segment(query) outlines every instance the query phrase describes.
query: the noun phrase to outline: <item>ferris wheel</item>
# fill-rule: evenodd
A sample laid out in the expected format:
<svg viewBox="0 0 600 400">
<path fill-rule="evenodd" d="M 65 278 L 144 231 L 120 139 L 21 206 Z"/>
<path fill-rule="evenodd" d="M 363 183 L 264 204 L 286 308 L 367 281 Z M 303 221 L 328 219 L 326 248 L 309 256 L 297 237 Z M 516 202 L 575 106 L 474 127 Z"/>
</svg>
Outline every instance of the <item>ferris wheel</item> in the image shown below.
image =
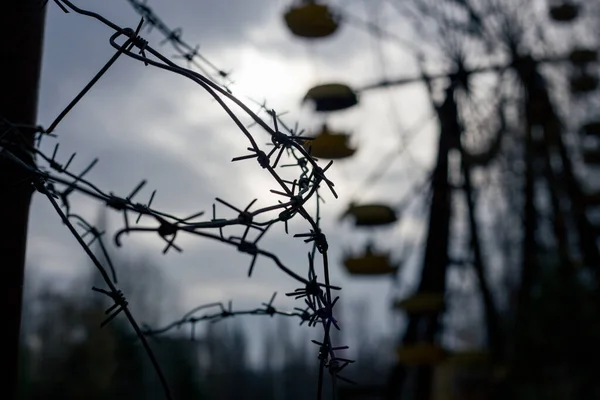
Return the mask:
<svg viewBox="0 0 600 400">
<path fill-rule="evenodd" d="M 361 88 L 354 88 L 346 82 L 339 81 L 321 83 L 307 89 L 302 101 L 311 105 L 316 117 L 326 121 L 313 133 L 314 139 L 305 143 L 306 148 L 316 159 L 335 160 L 342 160 L 346 163 L 351 163 L 351 158 L 360 152 L 360 146 L 352 145 L 348 127 L 341 124 L 334 128 L 327 121 L 328 117 L 352 108 L 360 108 Z M 285 11 L 283 19 L 290 32 L 296 37 L 305 40 L 309 46 L 318 41 L 336 35 L 343 35 L 341 26 L 349 22 L 371 31 L 377 27 L 371 22 L 352 16 L 345 10 L 315 1 L 300 1 L 292 4 Z M 357 201 L 355 194 L 340 216 L 340 220 L 352 220 L 355 226 L 374 233 L 379 228 L 396 225 L 403 210 L 410 203 L 403 199 L 392 204 L 384 201 L 366 202 Z M 366 245 L 362 253 L 352 255 L 347 250 L 343 261 L 346 271 L 352 275 L 388 275 L 397 276 L 399 263 L 391 253 L 376 248 L 374 241 L 370 240 Z M 357 178 L 366 182 L 361 188 L 378 180 L 402 151 L 395 148 L 378 160 L 376 168 L 367 176 Z M 413 137 L 421 128 L 421 122 L 416 129 L 411 129 L 409 133 Z M 420 184 L 419 188 L 422 193 L 426 185 Z M 406 148 L 410 140 L 400 146 Z M 399 132 L 404 130 L 396 127 Z M 427 120 L 432 120 L 430 115 Z"/>
<path fill-rule="evenodd" d="M 577 231 L 581 260 L 570 254 L 563 255 L 568 263 L 578 262 L 591 269 L 600 267 L 596 237 L 598 233 L 587 213 L 600 205 L 600 192 L 585 193 L 575 170 L 577 155 L 564 141 L 570 125 L 563 121 L 569 106 L 590 103 L 598 96 L 598 41 L 589 33 L 590 25 L 597 24 L 598 3 L 569 0 L 421 0 L 377 2 L 412 23 L 423 44 L 413 53 L 422 67 L 420 75 L 391 79 L 384 77 L 381 81 L 355 88 L 341 82 L 328 82 L 309 89 L 303 100 L 312 102 L 316 113 L 333 113 L 360 105 L 360 99 L 376 89 L 421 84 L 426 86 L 440 125 L 437 162 L 429 180 L 431 192 L 429 227 L 420 285 L 412 296 L 394 301 L 394 307 L 406 313 L 410 321 L 399 350 L 395 381 L 406 379 L 406 367 L 436 364 L 449 357 L 438 339 L 439 318 L 446 308 L 449 295 L 445 280 L 454 261 L 448 253 L 451 246 L 451 220 L 456 213 L 453 194 L 457 189 L 465 194 L 464 229 L 470 239 L 462 244 L 466 264 L 472 265 L 482 299 L 490 357 L 499 363 L 506 345 L 500 337 L 498 326 L 498 307 L 487 277 L 480 235 L 481 227 L 477 207 L 478 199 L 507 188 L 506 180 L 520 179 L 526 190 L 513 198 L 507 190 L 505 204 L 524 208 L 524 240 L 536 241 L 532 228 L 539 219 L 535 214 L 536 181 L 544 181 L 548 186 L 554 214 L 573 220 Z M 312 42 L 337 34 L 341 25 L 349 21 L 344 12 L 324 1 L 298 0 L 289 5 L 284 15 L 285 24 L 293 35 Z M 593 108 L 568 119 L 587 140 L 580 150 L 582 167 L 597 168 L 600 164 L 600 114 Z M 314 157 L 330 160 L 348 159 L 359 150 L 348 145 L 348 135 L 324 125 L 312 141 L 305 143 Z M 356 228 L 398 224 L 398 209 L 388 204 L 351 202 L 343 215 L 353 217 Z M 398 272 L 388 253 L 378 253 L 368 245 L 362 255 L 345 257 L 343 263 L 349 273 L 356 275 L 384 275 Z M 558 248 L 567 247 L 559 222 L 553 221 Z M 451 153 L 457 154 L 459 160 L 452 177 Z M 568 210 L 561 206 L 562 201 L 575 206 Z M 551 165 L 553 157 L 559 159 L 559 168 Z M 380 27 L 370 32 L 382 36 Z M 521 204 L 511 203 L 520 196 Z"/>
</svg>

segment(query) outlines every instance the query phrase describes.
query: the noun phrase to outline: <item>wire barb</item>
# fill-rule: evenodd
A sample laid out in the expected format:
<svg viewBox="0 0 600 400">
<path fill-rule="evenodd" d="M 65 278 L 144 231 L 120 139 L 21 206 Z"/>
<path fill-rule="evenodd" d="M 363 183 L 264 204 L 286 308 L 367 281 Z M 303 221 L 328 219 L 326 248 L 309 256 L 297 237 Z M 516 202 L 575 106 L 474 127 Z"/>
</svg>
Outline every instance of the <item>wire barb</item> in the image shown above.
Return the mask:
<svg viewBox="0 0 600 400">
<path fill-rule="evenodd" d="M 296 317 L 310 326 L 324 325 L 324 343 L 329 343 L 329 325 L 339 328 L 332 310 L 338 299 L 331 301 L 330 291 L 341 289 L 330 284 L 327 263 L 327 241 L 319 226 L 319 204 L 322 198 L 318 192 L 321 183 L 325 182 L 337 199 L 337 195 L 326 173 L 332 162 L 322 169 L 304 147 L 306 140 L 297 124 L 291 130 L 274 109 L 266 109 L 266 103 L 260 104 L 272 121 L 268 124 L 231 93 L 227 85 L 231 83 L 230 74 L 214 66 L 199 53 L 199 46 L 191 47 L 182 40 L 182 29 L 170 30 L 148 6 L 137 0 L 127 0 L 142 17 L 135 28 L 123 28 L 96 13 L 79 8 L 68 0 L 53 0 L 64 13 L 74 12 L 96 20 L 114 32 L 108 41 L 116 52 L 52 122 L 47 129 L 41 126 L 22 126 L 2 119 L 0 126 L 0 155 L 12 161 L 27 172 L 28 182 L 38 191 L 46 196 L 63 222 L 102 275 L 108 289 L 92 288 L 95 292 L 111 297 L 113 304 L 105 312 L 107 316 L 100 326 L 105 326 L 119 314 L 124 314 L 142 342 L 163 387 L 166 399 L 171 399 L 170 391 L 159 365 L 144 336 L 165 332 L 188 323 L 192 325 L 192 340 L 195 335 L 195 324 L 202 320 L 215 322 L 238 315 L 255 315 Z M 141 195 L 147 184 L 143 179 L 124 197 L 103 190 L 88 179 L 88 174 L 99 163 L 96 157 L 78 175 L 70 171 L 76 153 L 71 154 L 64 164 L 59 159 L 60 146 L 57 142 L 49 156 L 38 148 L 42 138 L 57 139 L 53 132 L 76 105 L 116 62 L 122 56 L 135 60 L 146 66 L 161 69 L 188 79 L 210 94 L 237 126 L 249 142 L 248 150 L 250 154 L 234 158 L 232 162 L 255 158 L 261 168 L 267 171 L 280 187 L 270 191 L 283 198 L 275 204 L 256 209 L 254 198 L 243 210 L 220 198 L 215 200 L 237 213 L 233 218 L 217 218 L 215 203 L 213 207 L 212 218 L 202 220 L 202 211 L 183 218 L 152 208 L 157 190 L 152 191 L 146 204 L 132 202 L 134 198 Z M 123 226 L 113 234 L 115 245 L 121 246 L 121 236 L 149 231 L 160 236 L 166 243 L 163 254 L 172 248 L 181 253 L 181 248 L 174 243 L 179 233 L 183 232 L 216 241 L 252 256 L 247 276 L 251 276 L 258 258 L 269 260 L 281 271 L 304 287 L 292 293 L 296 300 L 304 299 L 307 308 L 295 308 L 291 311 L 278 310 L 274 304 L 277 292 L 262 307 L 251 310 L 233 311 L 231 300 L 226 309 L 220 302 L 194 308 L 193 312 L 219 306 L 218 312 L 201 316 L 188 313 L 180 320 L 162 329 L 154 330 L 146 328 L 142 331 L 129 310 L 125 296 L 115 285 L 117 281 L 116 271 L 104 245 L 103 237 L 106 233 L 96 228 L 79 215 L 71 212 L 70 198 L 73 193 L 83 194 L 102 203 L 123 216 Z M 299 275 L 281 261 L 276 254 L 260 246 L 262 239 L 274 224 L 283 222 L 288 233 L 288 220 L 301 217 L 310 226 L 310 233 L 293 235 L 313 244 L 313 250 L 309 255 L 308 279 Z M 221 85 L 215 82 L 207 75 L 178 66 L 158 52 L 140 34 L 144 26 L 156 27 L 187 61 L 200 61 L 215 71 L 216 76 L 228 81 Z M 226 102 L 232 102 L 253 120 L 255 124 L 270 135 L 271 151 L 266 154 Z M 278 165 L 298 167 L 298 177 L 292 180 L 283 180 L 275 170 Z M 15 142 L 19 150 L 39 157 L 39 165 L 29 165 L 14 154 Z M 26 128 L 37 133 L 37 146 L 28 145 L 23 141 L 15 140 Z M 323 257 L 323 271 L 324 283 L 318 281 L 314 266 L 315 248 Z M 89 248 L 95 244 L 99 245 L 111 275 Z M 317 215 L 313 218 L 304 207 L 312 197 L 317 200 Z M 242 235 L 226 235 L 228 228 L 243 227 Z M 139 226 L 142 215 L 155 225 Z M 293 159 L 292 163 L 280 165 L 284 154 Z M 328 365 L 333 365 L 335 348 L 329 348 L 330 357 Z M 136 214 L 135 225 L 130 224 L 131 212 Z M 343 359 L 339 358 L 341 364 L 331 370 L 345 368 Z M 324 363 L 319 372 L 322 381 Z"/>
</svg>

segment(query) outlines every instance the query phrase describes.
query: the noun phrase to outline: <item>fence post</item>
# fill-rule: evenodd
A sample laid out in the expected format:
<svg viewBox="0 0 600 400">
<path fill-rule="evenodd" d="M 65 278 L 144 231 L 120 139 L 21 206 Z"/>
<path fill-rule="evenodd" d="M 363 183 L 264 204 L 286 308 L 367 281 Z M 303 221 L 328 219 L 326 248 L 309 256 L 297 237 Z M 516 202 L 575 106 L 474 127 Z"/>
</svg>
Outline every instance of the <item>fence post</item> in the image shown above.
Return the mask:
<svg viewBox="0 0 600 400">
<path fill-rule="evenodd" d="M 0 266 L 2 270 L 2 290 L 0 290 L 0 315 L 2 319 L 3 340 L 1 341 L 0 364 L 3 398 L 16 398 L 18 393 L 18 373 L 19 343 L 28 215 L 33 191 L 31 185 L 27 183 L 26 174 L 0 154 Z M 10 0 L 0 2 L 0 116 L 14 124 L 36 125 L 38 89 L 40 72 L 45 11 L 40 0 Z M 11 147 L 11 152 L 30 164 L 35 162 L 33 156 Z M 33 145 L 35 133 L 33 130 L 22 130 L 27 144 Z"/>
</svg>

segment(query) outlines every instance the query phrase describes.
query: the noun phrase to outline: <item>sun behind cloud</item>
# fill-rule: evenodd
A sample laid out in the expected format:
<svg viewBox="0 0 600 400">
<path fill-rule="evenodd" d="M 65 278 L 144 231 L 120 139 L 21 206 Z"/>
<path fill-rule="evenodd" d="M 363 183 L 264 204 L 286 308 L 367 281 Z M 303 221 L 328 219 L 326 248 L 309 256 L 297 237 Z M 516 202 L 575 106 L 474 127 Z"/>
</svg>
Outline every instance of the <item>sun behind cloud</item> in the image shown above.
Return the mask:
<svg viewBox="0 0 600 400">
<path fill-rule="evenodd" d="M 258 51 L 249 47 L 240 49 L 237 58 L 238 68 L 234 70 L 233 78 L 235 82 L 232 88 L 235 94 L 242 97 L 246 96 L 259 101 L 266 99 L 274 104 L 285 103 L 294 98 L 308 85 L 312 77 L 311 66 L 302 60 L 289 60 L 279 54 Z"/>
</svg>

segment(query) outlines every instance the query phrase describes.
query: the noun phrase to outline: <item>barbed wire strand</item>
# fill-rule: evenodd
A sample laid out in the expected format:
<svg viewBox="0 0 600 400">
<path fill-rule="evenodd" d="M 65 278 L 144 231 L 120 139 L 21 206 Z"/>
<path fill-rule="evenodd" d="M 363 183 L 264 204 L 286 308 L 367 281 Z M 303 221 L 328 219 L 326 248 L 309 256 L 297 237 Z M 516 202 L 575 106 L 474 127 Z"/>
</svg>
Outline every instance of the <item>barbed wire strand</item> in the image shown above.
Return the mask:
<svg viewBox="0 0 600 400">
<path fill-rule="evenodd" d="M 273 317 L 274 315 L 289 317 L 295 317 L 300 319 L 300 325 L 310 320 L 312 316 L 308 309 L 294 308 L 294 311 L 283 311 L 276 308 L 273 304 L 277 292 L 275 292 L 268 303 L 262 303 L 263 307 L 247 310 L 232 310 L 232 302 L 230 300 L 227 308 L 220 302 L 214 302 L 198 306 L 189 311 L 181 318 L 168 324 L 163 327 L 153 329 L 147 326 L 143 331 L 144 335 L 151 336 L 162 334 L 174 329 L 178 329 L 187 324 L 193 326 L 198 323 L 204 321 L 218 322 L 230 317 L 245 315 L 261 315 Z M 193 315 L 202 310 L 217 307 L 221 310 L 220 311 L 196 317 Z M 194 339 L 194 330 L 192 330 L 192 339 Z"/>
<path fill-rule="evenodd" d="M 105 325 L 122 311 L 127 318 L 130 324 L 140 339 L 165 392 L 166 399 L 173 399 L 169 387 L 157 359 L 140 329 L 135 319 L 128 308 L 128 304 L 123 294 L 111 281 L 106 271 L 67 217 L 58 204 L 50 191 L 45 187 L 43 178 L 39 178 L 34 184 L 37 190 L 46 196 L 65 224 L 97 268 L 110 290 L 106 291 L 102 289 L 92 288 L 96 291 L 104 294 L 111 298 L 114 302 L 113 306 L 106 310 L 106 314 L 109 314 L 108 318 L 101 324 L 101 327 Z"/>
<path fill-rule="evenodd" d="M 171 29 L 146 3 L 146 1 L 132 0 L 126 0 L 132 7 L 149 25 L 149 29 L 156 28 L 164 37 L 162 44 L 169 43 L 178 54 L 176 57 L 181 58 L 200 69 L 203 74 L 211 75 L 202 64 L 213 70 L 213 72 L 224 80 L 224 87 L 226 88 L 235 82 L 230 77 L 231 73 L 219 68 L 207 58 L 199 52 L 200 45 L 193 46 L 183 39 L 183 30 L 180 28 Z"/>
<path fill-rule="evenodd" d="M 270 258 L 282 271 L 306 286 L 286 295 L 303 298 L 308 306 L 300 316 L 307 319 L 310 326 L 322 321 L 324 329 L 323 342 L 312 341 L 319 345 L 319 370 L 318 399 L 322 398 L 323 371 L 327 367 L 335 384 L 337 373 L 352 361 L 335 358 L 335 350 L 345 348 L 332 346 L 329 334 L 331 324 L 340 329 L 333 315 L 333 308 L 339 297 L 332 300 L 331 291 L 342 289 L 330 284 L 326 237 L 319 228 L 319 202 L 323 200 L 316 191 L 323 182 L 337 198 L 333 184 L 325 175 L 332 162 L 322 169 L 303 146 L 306 140 L 288 129 L 289 135 L 279 130 L 277 114 L 272 110 L 273 129 L 228 91 L 199 73 L 177 66 L 150 46 L 139 34 L 144 22 L 143 17 L 136 29 L 122 28 L 97 13 L 81 9 L 67 0 L 53 0 L 65 14 L 71 11 L 96 19 L 116 32 L 110 37 L 110 44 L 118 51 L 111 58 L 45 130 L 42 126 L 21 126 L 2 119 L 4 128 L 0 136 L 0 153 L 28 171 L 35 188 L 48 198 L 56 211 L 99 270 L 109 289 L 92 288 L 96 292 L 108 295 L 115 303 L 106 312 L 108 318 L 100 326 L 104 326 L 123 311 L 143 345 L 154 366 L 167 399 L 171 399 L 170 390 L 158 363 L 127 305 L 124 295 L 116 286 L 116 272 L 103 244 L 101 248 L 113 275 L 113 281 L 88 246 L 95 240 L 102 242 L 101 233 L 79 215 L 70 213 L 69 194 L 79 192 L 105 202 L 106 206 L 123 213 L 124 228 L 115 233 L 114 240 L 119 247 L 121 235 L 141 231 L 158 233 L 167 244 L 164 253 L 171 249 L 182 251 L 174 242 L 178 232 L 182 231 L 213 239 L 236 246 L 237 250 L 252 255 L 249 276 L 258 255 Z M 234 158 L 232 162 L 255 158 L 262 168 L 268 170 L 283 190 L 270 192 L 286 197 L 288 201 L 253 211 L 249 211 L 255 200 L 242 210 L 219 198 L 215 200 L 240 214 L 235 219 L 217 219 L 215 203 L 213 206 L 213 219 L 202 222 L 191 222 L 205 213 L 200 212 L 183 219 L 149 208 L 157 191 L 152 192 L 148 204 L 133 203 L 132 199 L 147 182 L 141 181 L 128 196 L 124 198 L 103 191 L 84 177 L 98 162 L 96 158 L 78 175 L 67 170 L 75 156 L 74 152 L 64 166 L 56 161 L 58 143 L 51 157 L 23 142 L 20 130 L 31 129 L 39 135 L 36 140 L 38 148 L 43 137 L 57 137 L 53 132 L 67 114 L 71 112 L 78 102 L 117 60 L 123 54 L 142 62 L 147 66 L 154 66 L 186 77 L 198 84 L 214 98 L 248 139 L 252 147 L 247 148 L 252 154 Z M 304 279 L 285 266 L 274 253 L 258 248 L 257 244 L 271 226 L 277 222 L 286 222 L 299 213 L 311 226 L 310 232 L 293 235 L 304 239 L 305 243 L 313 242 L 313 251 L 309 255 L 309 279 Z M 268 155 L 260 149 L 252 136 L 220 96 L 225 96 L 239 107 L 269 134 L 274 148 Z M 293 154 L 302 171 L 300 178 L 289 185 L 274 171 L 284 150 Z M 58 173 L 49 172 L 35 165 L 28 165 L 6 148 L 6 144 L 20 144 L 23 150 L 38 155 L 49 164 L 50 169 Z M 131 227 L 128 213 L 137 212 L 136 225 L 142 216 L 152 217 L 158 223 L 158 227 Z M 314 272 L 314 257 L 317 250 L 322 256 L 325 283 L 319 283 Z M 233 225 L 245 226 L 243 236 L 224 236 L 222 228 Z M 314 194 L 317 200 L 317 217 L 315 221 L 303 207 Z M 279 217 L 256 223 L 254 217 L 280 209 Z M 243 313 L 261 314 L 272 310 L 273 297 L 266 308 Z M 86 232 L 81 236 L 68 218 L 74 218 Z M 254 240 L 247 239 L 251 228 L 260 232 Z M 199 229 L 219 229 L 219 235 L 202 232 Z M 83 236 L 92 234 L 92 242 L 85 244 Z M 120 46 L 115 42 L 121 35 L 127 38 Z M 271 157 L 279 150 L 275 163 L 271 166 Z M 57 191 L 55 184 L 67 186 L 63 191 Z M 140 50 L 138 54 L 131 53 L 134 47 Z M 149 59 L 148 54 L 153 56 L 160 61 Z M 63 210 L 57 201 L 61 201 Z"/>
<path fill-rule="evenodd" d="M 181 28 L 170 29 L 154 11 L 144 1 L 134 0 L 127 0 L 138 14 L 144 18 L 151 26 L 155 26 L 164 36 L 164 42 L 170 42 L 174 49 L 179 52 L 179 56 L 190 61 L 204 62 L 212 69 L 223 78 L 227 78 L 229 74 L 225 72 L 198 52 L 199 45 L 193 46 L 183 39 L 183 32 Z M 400 148 L 389 153 L 387 157 L 382 158 L 378 167 L 365 179 L 363 184 L 358 186 L 353 192 L 352 199 L 360 192 L 364 194 L 364 189 L 381 178 L 399 156 L 408 151 L 410 145 L 426 124 L 437 117 L 433 112 L 413 127 L 401 130 L 397 115 L 393 115 L 399 135 L 401 139 Z M 373 23 L 362 21 L 368 33 L 372 34 L 376 39 L 380 39 L 385 35 L 391 35 Z M 335 11 L 344 18 L 350 16 L 350 20 L 361 21 L 337 6 Z M 250 98 L 249 99 L 267 112 L 271 111 L 266 106 L 266 100 L 262 103 Z M 410 50 L 415 53 L 419 51 L 411 46 Z M 232 94 L 227 84 L 223 86 Z M 383 57 L 380 53 L 380 61 L 384 63 Z M 385 82 L 388 79 L 383 70 Z M 286 127 L 289 133 L 294 131 Z M 197 62 L 193 64 L 202 68 Z M 278 118 L 279 124 L 284 123 Z M 383 51 L 378 46 L 378 52 Z M 233 83 L 232 79 L 227 83 Z"/>
</svg>

